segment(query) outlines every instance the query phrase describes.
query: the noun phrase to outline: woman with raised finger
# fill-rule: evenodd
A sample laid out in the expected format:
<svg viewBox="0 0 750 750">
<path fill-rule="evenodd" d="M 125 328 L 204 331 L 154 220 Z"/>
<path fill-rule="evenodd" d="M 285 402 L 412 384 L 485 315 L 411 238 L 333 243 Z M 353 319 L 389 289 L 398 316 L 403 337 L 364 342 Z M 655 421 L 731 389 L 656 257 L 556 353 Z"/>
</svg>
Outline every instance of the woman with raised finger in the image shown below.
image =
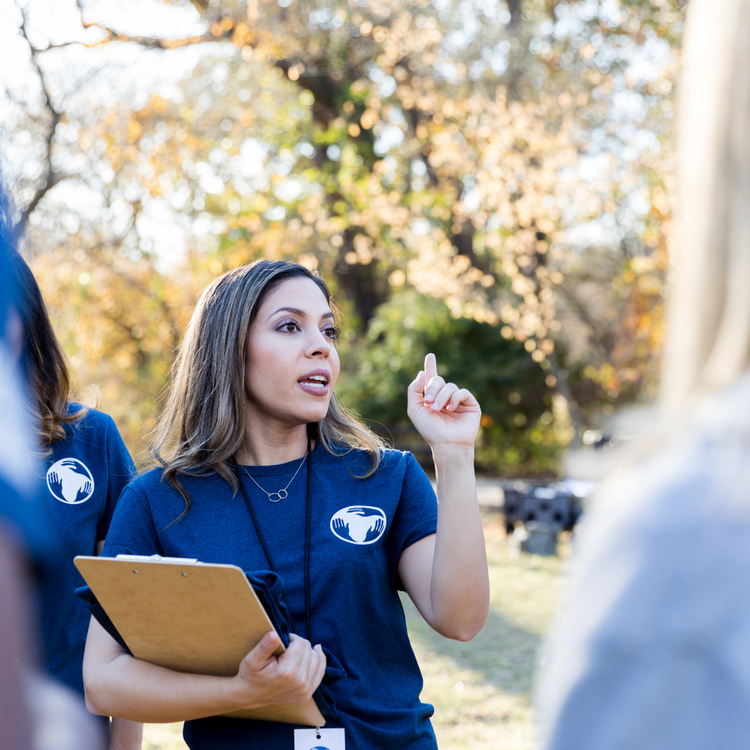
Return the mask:
<svg viewBox="0 0 750 750">
<path fill-rule="evenodd" d="M 245 657 L 236 676 L 229 678 L 177 673 L 131 658 L 95 621 L 91 622 L 83 671 L 90 710 L 145 722 L 185 721 L 184 736 L 191 749 L 249 747 L 296 750 L 294 725 L 220 717 L 232 710 L 308 700 L 321 681 L 326 666 L 321 644 L 339 659 L 347 676 L 331 687 L 337 711 L 322 730 L 344 729 L 346 749 L 437 748 L 430 722 L 432 707 L 419 702 L 422 679 L 409 643 L 398 591 L 406 590 L 428 623 L 446 637 L 468 641 L 482 628 L 488 612 L 488 575 L 473 473 L 473 447 L 481 411 L 471 393 L 439 379 L 433 354 L 408 390 L 408 413 L 433 451 L 437 475 L 437 502 L 430 482 L 410 454 L 384 449 L 378 439 L 342 407 L 333 390 L 339 374 L 336 323 L 328 288 L 321 279 L 302 266 L 280 261 L 259 261 L 224 274 L 204 292 L 195 311 L 173 371 L 170 394 L 154 447 L 159 466 L 132 482 L 121 497 L 103 554 L 158 554 L 234 564 L 252 571 L 274 567 L 280 573 L 299 636 L 279 658 L 272 656 L 279 638 L 271 632 Z M 335 743 L 324 736 L 314 744 L 333 748 Z"/>
</svg>

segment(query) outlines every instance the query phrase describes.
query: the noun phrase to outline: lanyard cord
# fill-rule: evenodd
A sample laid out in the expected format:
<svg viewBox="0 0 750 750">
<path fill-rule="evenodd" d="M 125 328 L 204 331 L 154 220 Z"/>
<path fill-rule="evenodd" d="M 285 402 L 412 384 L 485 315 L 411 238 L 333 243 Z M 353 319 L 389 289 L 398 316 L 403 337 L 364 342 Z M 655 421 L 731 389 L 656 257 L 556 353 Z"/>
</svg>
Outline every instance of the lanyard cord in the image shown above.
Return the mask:
<svg viewBox="0 0 750 750">
<path fill-rule="evenodd" d="M 307 635 L 309 641 L 312 642 L 310 593 L 310 544 L 311 522 L 311 490 L 312 486 L 311 473 L 311 443 L 308 436 L 307 451 L 307 487 L 304 566 L 305 566 L 305 600 Z M 239 485 L 244 500 L 252 519 L 263 550 L 272 571 L 278 574 L 277 570 L 263 534 L 254 509 L 248 495 L 240 474 L 239 467 L 233 459 L 234 469 L 239 481 Z M 289 612 L 292 631 L 297 635 L 297 630 L 292 615 L 292 611 L 282 587 L 282 598 Z"/>
<path fill-rule="evenodd" d="M 308 436 L 308 441 L 307 450 L 308 450 L 306 516 L 305 543 L 305 598 L 307 638 L 312 643 L 310 588 L 310 546 L 311 524 L 311 507 L 312 485 L 311 458 L 311 442 Z"/>
</svg>

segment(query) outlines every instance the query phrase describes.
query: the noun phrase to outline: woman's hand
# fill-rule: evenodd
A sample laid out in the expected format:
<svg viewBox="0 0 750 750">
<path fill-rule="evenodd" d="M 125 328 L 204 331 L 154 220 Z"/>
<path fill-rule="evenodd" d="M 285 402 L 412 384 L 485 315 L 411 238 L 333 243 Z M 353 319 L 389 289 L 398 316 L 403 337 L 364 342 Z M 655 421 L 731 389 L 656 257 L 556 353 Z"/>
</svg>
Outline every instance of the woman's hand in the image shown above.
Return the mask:
<svg viewBox="0 0 750 750">
<path fill-rule="evenodd" d="M 249 707 L 257 704 L 258 696 L 262 696 L 262 704 L 269 705 L 304 702 L 309 700 L 324 676 L 326 665 L 326 659 L 319 644 L 314 647 L 306 640 L 294 634 L 290 635 L 290 645 L 279 658 L 273 655 L 279 644 L 279 636 L 273 631 L 266 634 L 260 642 L 242 661 L 236 679 L 240 695 L 246 695 Z"/>
<path fill-rule="evenodd" d="M 431 448 L 451 446 L 473 447 L 479 427 L 481 412 L 478 402 L 470 392 L 446 381 L 438 375 L 435 355 L 431 353 L 425 357 L 424 371 L 420 371 L 415 380 L 410 384 L 408 392 L 408 415 L 416 428 Z"/>
</svg>

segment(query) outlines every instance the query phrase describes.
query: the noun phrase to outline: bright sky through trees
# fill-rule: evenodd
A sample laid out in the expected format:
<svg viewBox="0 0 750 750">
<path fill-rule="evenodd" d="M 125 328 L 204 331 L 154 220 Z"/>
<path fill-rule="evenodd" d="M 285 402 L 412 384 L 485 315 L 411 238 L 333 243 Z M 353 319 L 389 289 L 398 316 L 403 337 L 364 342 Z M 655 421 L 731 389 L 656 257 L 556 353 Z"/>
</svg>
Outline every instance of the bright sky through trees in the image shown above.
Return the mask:
<svg viewBox="0 0 750 750">
<path fill-rule="evenodd" d="M 532 467 L 535 445 L 559 445 L 653 387 L 657 373 L 672 171 L 670 132 L 683 12 L 677 0 L 512 0 L 500 2 L 429 0 L 291 0 L 263 3 L 227 0 L 100 2 L 63 2 L 0 0 L 0 68 L 8 93 L 0 98 L 3 171 L 26 229 L 22 246 L 43 273 L 60 315 L 60 329 L 84 383 L 98 383 L 106 398 L 128 383 L 130 405 L 119 406 L 135 431 L 151 418 L 183 321 L 199 289 L 220 271 L 259 256 L 296 258 L 328 275 L 346 312 L 352 347 L 416 293 L 441 300 L 453 317 L 474 319 L 498 345 L 509 340 L 539 372 L 547 391 L 537 412 L 531 388 L 497 384 L 511 409 L 488 415 L 483 429 L 520 430 L 528 448 L 507 461 Z M 392 373 L 412 355 L 388 355 Z M 400 347 L 380 337 L 374 346 Z"/>
</svg>

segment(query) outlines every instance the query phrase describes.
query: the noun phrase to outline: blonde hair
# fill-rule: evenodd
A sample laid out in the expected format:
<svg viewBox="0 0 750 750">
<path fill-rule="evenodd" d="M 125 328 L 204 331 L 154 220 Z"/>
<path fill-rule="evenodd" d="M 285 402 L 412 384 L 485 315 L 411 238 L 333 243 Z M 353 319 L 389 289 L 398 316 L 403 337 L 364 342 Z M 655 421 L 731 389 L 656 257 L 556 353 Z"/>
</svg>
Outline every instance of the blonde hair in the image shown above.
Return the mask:
<svg viewBox="0 0 750 750">
<path fill-rule="evenodd" d="M 187 512 L 191 503 L 190 496 L 180 482 L 180 475 L 203 476 L 215 472 L 224 478 L 236 493 L 239 485 L 232 467 L 233 458 L 243 444 L 246 397 L 246 344 L 249 330 L 266 295 L 285 279 L 304 276 L 316 283 L 331 305 L 330 292 L 324 280 L 301 265 L 282 261 L 260 260 L 228 272 L 216 279 L 201 295 L 171 372 L 171 379 L 166 406 L 154 435 L 152 451 L 157 463 L 163 467 L 163 476 L 184 498 Z M 315 425 L 308 425 L 308 434 L 319 439 L 329 453 L 340 455 L 354 448 L 364 449 L 370 456 L 370 469 L 361 478 L 371 476 L 379 466 L 383 441 L 343 407 L 334 392 L 326 417 Z"/>
<path fill-rule="evenodd" d="M 750 3 L 743 0 L 724 0 L 720 8 L 711 0 L 693 0 L 689 5 L 679 118 L 679 245 L 668 306 L 664 372 L 662 380 L 662 403 L 670 409 L 725 387 L 750 368 Z"/>
</svg>

